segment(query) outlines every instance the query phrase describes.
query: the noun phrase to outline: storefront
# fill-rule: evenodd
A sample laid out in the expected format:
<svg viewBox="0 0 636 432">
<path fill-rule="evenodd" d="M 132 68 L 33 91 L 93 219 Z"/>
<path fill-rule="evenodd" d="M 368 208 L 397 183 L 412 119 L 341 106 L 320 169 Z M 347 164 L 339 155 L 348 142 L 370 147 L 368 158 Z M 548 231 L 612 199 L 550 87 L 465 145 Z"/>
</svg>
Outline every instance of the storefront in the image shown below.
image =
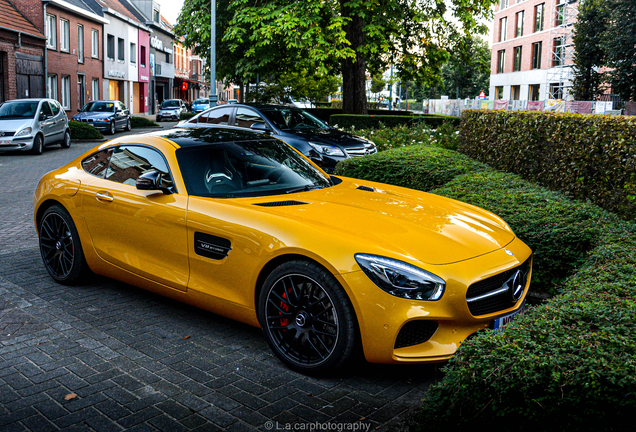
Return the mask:
<svg viewBox="0 0 636 432">
<path fill-rule="evenodd" d="M 173 59 L 173 54 L 172 43 L 174 35 L 160 26 L 152 24 L 150 26 L 154 32 L 150 38 L 150 74 L 149 105 L 149 114 L 156 114 L 156 108 L 166 99 L 170 99 L 173 92 L 173 86 L 175 74 Z"/>
</svg>

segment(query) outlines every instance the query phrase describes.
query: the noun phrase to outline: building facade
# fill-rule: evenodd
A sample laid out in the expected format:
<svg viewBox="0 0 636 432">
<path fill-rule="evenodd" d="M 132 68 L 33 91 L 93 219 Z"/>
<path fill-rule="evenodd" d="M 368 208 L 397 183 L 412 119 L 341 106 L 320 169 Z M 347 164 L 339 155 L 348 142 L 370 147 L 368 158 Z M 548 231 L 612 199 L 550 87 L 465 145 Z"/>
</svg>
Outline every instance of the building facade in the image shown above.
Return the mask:
<svg viewBox="0 0 636 432">
<path fill-rule="evenodd" d="M 568 99 L 572 78 L 572 32 L 578 13 L 577 0 L 501 0 L 495 11 L 491 64 L 490 99 L 523 100 Z"/>
<path fill-rule="evenodd" d="M 193 55 L 192 50 L 184 47 L 180 40 L 175 40 L 174 47 L 175 79 L 173 97 L 191 103 L 199 97 L 207 96 L 209 91 L 209 87 L 202 73 L 204 69 L 203 62 L 200 57 Z"/>
<path fill-rule="evenodd" d="M 42 30 L 43 16 L 41 3 L 35 8 L 24 2 L 10 2 L 6 0 L 0 0 L 0 102 L 18 98 L 45 97 L 45 70 L 44 59 L 46 38 Z"/>
</svg>

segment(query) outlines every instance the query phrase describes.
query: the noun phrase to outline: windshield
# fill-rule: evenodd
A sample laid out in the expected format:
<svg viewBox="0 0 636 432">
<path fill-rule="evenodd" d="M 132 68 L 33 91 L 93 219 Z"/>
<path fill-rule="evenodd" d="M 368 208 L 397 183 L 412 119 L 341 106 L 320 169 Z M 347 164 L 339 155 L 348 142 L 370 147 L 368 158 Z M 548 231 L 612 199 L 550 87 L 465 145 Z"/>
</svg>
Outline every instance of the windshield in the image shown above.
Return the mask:
<svg viewBox="0 0 636 432">
<path fill-rule="evenodd" d="M 198 99 L 196 100 L 195 100 L 194 104 L 208 104 L 209 102 L 209 100 L 207 99 Z"/>
<path fill-rule="evenodd" d="M 180 106 L 180 104 L 178 100 L 167 100 L 162 103 L 162 108 L 170 108 L 174 107 L 175 108 L 179 108 Z"/>
<path fill-rule="evenodd" d="M 331 184 L 328 178 L 303 157 L 285 143 L 272 139 L 267 140 L 230 142 L 180 148 L 175 153 L 189 194 L 193 196 L 223 198 L 266 196 L 326 187 Z"/>
<path fill-rule="evenodd" d="M 14 102 L 4 103 L 0 105 L 0 119 L 13 119 L 30 118 L 34 118 L 37 112 L 39 101 L 26 101 L 24 102 Z"/>
<path fill-rule="evenodd" d="M 265 108 L 261 109 L 262 113 L 278 128 L 284 130 L 317 129 L 328 129 L 329 127 L 317 118 L 303 110 L 291 108 L 278 108 Z"/>
<path fill-rule="evenodd" d="M 114 103 L 110 102 L 91 102 L 86 104 L 82 111 L 85 112 L 114 112 Z"/>
</svg>

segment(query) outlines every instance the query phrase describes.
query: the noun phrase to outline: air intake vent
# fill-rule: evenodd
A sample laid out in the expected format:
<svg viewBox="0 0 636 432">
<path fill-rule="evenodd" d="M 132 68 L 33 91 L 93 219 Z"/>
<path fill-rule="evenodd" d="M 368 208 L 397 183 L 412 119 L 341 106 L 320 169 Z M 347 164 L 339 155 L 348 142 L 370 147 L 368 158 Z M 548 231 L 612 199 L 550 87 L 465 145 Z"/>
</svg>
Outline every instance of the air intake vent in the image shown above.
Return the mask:
<svg viewBox="0 0 636 432">
<path fill-rule="evenodd" d="M 422 320 L 410 321 L 403 326 L 398 335 L 394 346 L 396 349 L 415 345 L 423 343 L 429 340 L 435 333 L 438 327 L 438 323 L 434 321 Z"/>
<path fill-rule="evenodd" d="M 292 200 L 288 200 L 286 201 L 271 202 L 257 203 L 253 205 L 255 205 L 267 207 L 290 206 L 297 205 L 305 205 L 310 203 Z"/>
<path fill-rule="evenodd" d="M 375 192 L 375 190 L 374 188 L 362 185 L 361 185 L 356 188 L 356 189 L 371 192 Z"/>
</svg>

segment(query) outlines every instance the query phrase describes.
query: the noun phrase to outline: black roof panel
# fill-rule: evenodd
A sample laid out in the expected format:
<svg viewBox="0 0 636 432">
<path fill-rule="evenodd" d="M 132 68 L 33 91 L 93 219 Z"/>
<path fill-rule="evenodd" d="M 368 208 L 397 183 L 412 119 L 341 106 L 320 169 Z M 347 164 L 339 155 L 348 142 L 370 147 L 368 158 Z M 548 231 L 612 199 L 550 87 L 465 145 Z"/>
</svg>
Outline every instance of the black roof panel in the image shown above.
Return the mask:
<svg viewBox="0 0 636 432">
<path fill-rule="evenodd" d="M 209 144 L 240 141 L 249 141 L 269 139 L 275 139 L 266 134 L 257 132 L 246 131 L 242 129 L 229 127 L 211 127 L 207 128 L 180 128 L 150 133 L 147 135 L 160 136 L 172 141 L 181 147 L 194 146 Z"/>
</svg>

